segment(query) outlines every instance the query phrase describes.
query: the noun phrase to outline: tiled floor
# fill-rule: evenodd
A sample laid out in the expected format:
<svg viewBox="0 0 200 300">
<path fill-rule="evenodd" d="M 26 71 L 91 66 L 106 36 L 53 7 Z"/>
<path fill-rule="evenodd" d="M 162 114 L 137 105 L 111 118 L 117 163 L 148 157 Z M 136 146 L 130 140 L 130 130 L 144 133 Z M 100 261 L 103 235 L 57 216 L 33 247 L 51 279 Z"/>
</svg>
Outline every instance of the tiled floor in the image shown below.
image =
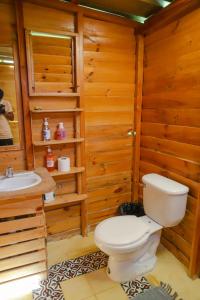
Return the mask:
<svg viewBox="0 0 200 300">
<path fill-rule="evenodd" d="M 61 287 L 64 295 L 66 299 L 75 300 L 108 300 L 112 299 L 123 300 L 127 300 L 128 298 L 125 293 L 120 284 L 112 281 L 107 277 L 105 268 L 93 272 L 85 275 L 79 276 L 69 280 L 67 280 L 61 283 Z"/>
<path fill-rule="evenodd" d="M 126 295 L 119 284 L 111 282 L 105 275 L 106 275 L 104 270 L 100 270 L 89 274 L 80 276 L 62 283 L 63 294 L 67 295 L 66 300 L 74 300 L 72 299 L 81 300 L 106 300 L 108 299 L 123 300 L 127 299 Z M 200 300 L 200 279 L 192 280 L 188 277 L 184 266 L 168 251 L 164 247 L 160 246 L 157 253 L 158 257 L 157 265 L 151 273 L 149 278 L 154 279 L 155 284 L 160 281 L 166 282 L 171 285 L 173 289 L 177 291 L 180 297 L 184 300 Z M 97 250 L 93 240 L 93 235 L 91 232 L 88 237 L 84 238 L 78 235 L 67 239 L 48 243 L 49 266 L 65 260 L 87 254 Z M 0 286 L 0 299 L 5 300 L 9 299 L 22 300 L 31 300 L 31 288 L 36 287 L 30 284 L 24 283 L 22 279 L 22 285 L 9 285 L 2 291 Z M 77 290 L 81 297 L 83 294 L 84 299 L 77 296 Z M 74 295 L 80 298 L 73 298 Z M 81 295 L 79 292 L 81 289 Z"/>
</svg>

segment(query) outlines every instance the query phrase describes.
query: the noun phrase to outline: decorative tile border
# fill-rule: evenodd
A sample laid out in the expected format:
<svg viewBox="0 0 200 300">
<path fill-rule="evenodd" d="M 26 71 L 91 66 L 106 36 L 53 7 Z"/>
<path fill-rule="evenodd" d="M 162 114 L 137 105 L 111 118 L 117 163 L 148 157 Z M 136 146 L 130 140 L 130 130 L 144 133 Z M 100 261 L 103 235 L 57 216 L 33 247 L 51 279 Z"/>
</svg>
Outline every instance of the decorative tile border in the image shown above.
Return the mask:
<svg viewBox="0 0 200 300">
<path fill-rule="evenodd" d="M 33 300 L 65 300 L 61 289 L 60 282 L 88 273 L 95 271 L 99 269 L 107 266 L 108 258 L 103 252 L 99 251 L 94 253 L 83 256 L 65 261 L 52 266 L 49 269 L 48 276 L 47 280 L 41 281 L 39 289 L 33 291 Z M 144 277 L 137 278 L 137 280 L 120 284 L 129 298 L 133 297 L 147 289 L 149 289 L 151 286 Z"/>
</svg>

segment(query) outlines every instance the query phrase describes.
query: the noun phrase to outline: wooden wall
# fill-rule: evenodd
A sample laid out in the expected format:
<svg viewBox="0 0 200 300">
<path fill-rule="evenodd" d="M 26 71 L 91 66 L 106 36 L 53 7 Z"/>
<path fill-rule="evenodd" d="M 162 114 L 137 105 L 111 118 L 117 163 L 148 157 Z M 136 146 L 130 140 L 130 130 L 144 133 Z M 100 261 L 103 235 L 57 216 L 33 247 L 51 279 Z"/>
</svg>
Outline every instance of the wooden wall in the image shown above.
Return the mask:
<svg viewBox="0 0 200 300">
<path fill-rule="evenodd" d="M 84 92 L 85 114 L 86 138 L 86 163 L 88 198 L 88 210 L 89 224 L 93 225 L 106 218 L 116 214 L 118 206 L 123 202 L 131 201 L 132 178 L 133 142 L 133 138 L 127 135 L 129 129 L 133 128 L 134 110 L 134 67 L 135 45 L 134 30 L 129 27 L 89 18 L 84 18 Z"/>
<path fill-rule="evenodd" d="M 16 21 L 15 14 L 14 1 L 10 0 L 4 0 L 0 1 L 0 46 L 5 46 L 12 47 L 13 45 L 13 41 L 16 41 Z M 0 151 L 0 172 L 4 171 L 7 166 L 11 164 L 14 168 L 16 170 L 22 170 L 26 168 L 26 162 L 25 153 L 23 149 L 23 133 L 22 122 L 20 122 L 20 133 L 22 141 L 22 143 L 21 150 L 13 151 L 1 151 L 1 148 Z M 22 109 L 22 99 L 20 98 L 18 102 L 19 102 L 20 107 L 18 108 L 19 110 L 19 114 Z"/>
<path fill-rule="evenodd" d="M 155 172 L 176 180 L 186 185 L 190 188 L 186 214 L 184 219 L 179 226 L 168 229 L 163 229 L 162 243 L 171 251 L 186 265 L 191 267 L 191 251 L 194 245 L 195 239 L 195 216 L 197 212 L 197 202 L 200 178 L 200 75 L 200 40 L 199 36 L 200 28 L 200 8 L 193 12 L 171 23 L 160 29 L 153 31 L 145 37 L 144 83 L 143 90 L 143 99 L 142 122 L 140 174 L 140 177 L 147 173 Z"/>
</svg>

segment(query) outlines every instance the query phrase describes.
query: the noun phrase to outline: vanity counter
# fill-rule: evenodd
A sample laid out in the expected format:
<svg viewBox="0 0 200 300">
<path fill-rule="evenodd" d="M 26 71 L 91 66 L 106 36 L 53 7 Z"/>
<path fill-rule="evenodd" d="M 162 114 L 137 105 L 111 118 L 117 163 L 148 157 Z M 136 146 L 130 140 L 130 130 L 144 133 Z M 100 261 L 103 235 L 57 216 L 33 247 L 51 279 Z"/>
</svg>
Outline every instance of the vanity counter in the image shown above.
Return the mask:
<svg viewBox="0 0 200 300">
<path fill-rule="evenodd" d="M 41 181 L 39 184 L 32 187 L 15 191 L 9 192 L 0 192 L 0 206 L 5 200 L 8 204 L 8 202 L 12 202 L 12 200 L 17 200 L 21 201 L 25 200 L 29 198 L 41 197 L 42 194 L 50 192 L 54 190 L 56 185 L 55 181 L 53 179 L 49 173 L 45 168 L 38 168 L 33 171 L 41 177 Z"/>
</svg>

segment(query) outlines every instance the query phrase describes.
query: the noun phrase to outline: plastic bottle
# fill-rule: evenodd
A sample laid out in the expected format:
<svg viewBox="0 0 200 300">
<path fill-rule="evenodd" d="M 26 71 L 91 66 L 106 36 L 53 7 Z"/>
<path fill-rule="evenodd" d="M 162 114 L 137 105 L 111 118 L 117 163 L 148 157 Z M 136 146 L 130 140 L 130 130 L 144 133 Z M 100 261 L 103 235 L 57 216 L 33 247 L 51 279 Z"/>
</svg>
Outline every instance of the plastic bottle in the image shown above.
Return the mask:
<svg viewBox="0 0 200 300">
<path fill-rule="evenodd" d="M 47 153 L 45 159 L 45 165 L 46 163 L 45 167 L 46 167 L 48 171 L 53 171 L 55 168 L 55 157 L 50 146 L 48 146 L 47 151 Z"/>
<path fill-rule="evenodd" d="M 49 141 L 51 138 L 51 131 L 49 127 L 48 118 L 44 118 L 43 124 L 42 135 L 44 141 Z"/>
<path fill-rule="evenodd" d="M 57 129 L 55 135 L 55 139 L 58 140 L 62 140 L 66 138 L 66 132 L 64 126 L 62 122 L 60 122 L 57 127 Z"/>
</svg>

